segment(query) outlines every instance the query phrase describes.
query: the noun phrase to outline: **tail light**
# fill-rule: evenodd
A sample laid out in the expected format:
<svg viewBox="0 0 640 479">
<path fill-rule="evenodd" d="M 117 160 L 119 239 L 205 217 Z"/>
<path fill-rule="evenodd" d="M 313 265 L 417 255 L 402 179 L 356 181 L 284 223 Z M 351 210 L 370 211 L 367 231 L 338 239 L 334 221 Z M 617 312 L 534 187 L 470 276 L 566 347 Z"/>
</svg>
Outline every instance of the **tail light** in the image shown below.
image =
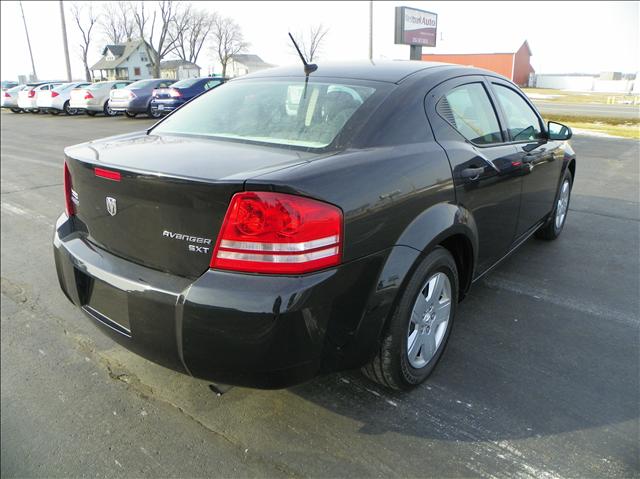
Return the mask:
<svg viewBox="0 0 640 479">
<path fill-rule="evenodd" d="M 90 92 L 86 91 L 84 97 L 85 100 L 93 99 L 94 98 L 92 94 Z"/>
<path fill-rule="evenodd" d="M 170 88 L 168 93 L 170 97 L 177 98 L 181 97 L 182 95 L 180 91 L 174 88 Z"/>
<path fill-rule="evenodd" d="M 73 190 L 72 185 L 72 181 L 71 176 L 66 162 L 65 160 L 64 167 L 64 180 L 65 202 L 65 208 L 66 214 L 70 217 L 75 215 L 75 205 L 78 201 L 78 197 L 77 193 Z"/>
<path fill-rule="evenodd" d="M 59 93 L 55 91 L 52 91 L 51 93 L 51 97 L 54 98 L 60 95 L 59 94 Z"/>
<path fill-rule="evenodd" d="M 28 92 L 28 98 L 32 98 L 35 97 L 36 93 L 37 92 L 33 89 Z"/>
<path fill-rule="evenodd" d="M 11 95 L 6 91 L 4 91 L 4 97 L 7 98 L 11 98 Z"/>
<path fill-rule="evenodd" d="M 136 96 L 134 92 L 130 90 L 129 91 L 128 95 L 130 100 L 134 99 L 135 97 L 136 99 Z"/>
<path fill-rule="evenodd" d="M 315 200 L 293 195 L 269 192 L 242 192 L 234 195 L 223 222 L 210 264 L 210 268 L 256 273 L 281 274 L 302 274 L 340 264 L 342 250 L 342 230 L 343 216 L 340 208 Z"/>
</svg>

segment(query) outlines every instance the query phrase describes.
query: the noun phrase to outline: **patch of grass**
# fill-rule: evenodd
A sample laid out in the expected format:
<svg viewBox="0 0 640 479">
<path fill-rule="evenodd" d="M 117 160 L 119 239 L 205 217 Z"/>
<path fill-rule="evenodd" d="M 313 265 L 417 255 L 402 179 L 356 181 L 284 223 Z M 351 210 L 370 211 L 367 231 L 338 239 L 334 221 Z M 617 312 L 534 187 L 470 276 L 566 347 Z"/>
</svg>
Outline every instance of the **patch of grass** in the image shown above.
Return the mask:
<svg viewBox="0 0 640 479">
<path fill-rule="evenodd" d="M 615 97 L 618 99 L 622 99 L 633 102 L 635 97 L 632 95 L 625 95 L 621 93 L 584 92 L 577 92 L 553 89 L 535 88 L 522 88 L 526 94 L 534 94 L 533 101 L 557 102 L 564 103 L 601 104 L 607 104 L 609 97 Z M 546 95 L 553 95 L 549 98 L 539 99 L 535 98 L 535 94 Z M 632 104 L 627 106 L 633 107 Z"/>
<path fill-rule="evenodd" d="M 609 125 L 615 125 L 632 127 L 640 125 L 640 118 L 630 118 L 608 117 L 603 117 L 579 115 L 555 114 L 542 114 L 543 118 L 552 121 L 569 124 L 570 122 L 593 123 L 601 123 Z"/>
<path fill-rule="evenodd" d="M 545 121 L 554 121 L 565 124 L 573 129 L 580 129 L 603 133 L 614 136 L 640 140 L 640 119 L 634 119 L 606 118 L 557 115 L 552 115 L 544 115 Z"/>
</svg>

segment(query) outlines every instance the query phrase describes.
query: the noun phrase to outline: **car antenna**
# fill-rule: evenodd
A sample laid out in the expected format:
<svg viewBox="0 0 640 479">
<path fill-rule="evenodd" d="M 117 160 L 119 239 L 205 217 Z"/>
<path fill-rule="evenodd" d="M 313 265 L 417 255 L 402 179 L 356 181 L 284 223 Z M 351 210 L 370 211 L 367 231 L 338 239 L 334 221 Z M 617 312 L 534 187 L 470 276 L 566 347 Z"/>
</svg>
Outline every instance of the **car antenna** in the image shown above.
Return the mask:
<svg viewBox="0 0 640 479">
<path fill-rule="evenodd" d="M 315 64 L 309 64 L 304 57 L 295 40 L 291 33 L 289 32 L 288 34 L 296 49 L 303 63 L 304 67 L 304 73 L 308 78 L 309 74 L 317 70 L 318 66 Z"/>
<path fill-rule="evenodd" d="M 305 84 L 302 97 L 304 100 L 306 97 L 308 82 L 310 73 L 316 71 L 318 67 L 316 64 L 309 64 L 304 57 L 295 40 L 290 31 L 288 34 L 296 49 L 302 61 L 304 66 L 305 80 Z"/>
</svg>

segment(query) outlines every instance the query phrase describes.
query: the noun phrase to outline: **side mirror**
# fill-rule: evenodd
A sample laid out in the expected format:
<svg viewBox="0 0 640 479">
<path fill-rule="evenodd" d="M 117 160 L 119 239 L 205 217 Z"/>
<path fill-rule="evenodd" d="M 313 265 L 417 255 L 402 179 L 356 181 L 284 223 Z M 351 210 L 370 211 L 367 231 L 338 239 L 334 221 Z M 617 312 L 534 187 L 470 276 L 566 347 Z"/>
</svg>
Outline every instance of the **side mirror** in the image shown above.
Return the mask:
<svg viewBox="0 0 640 479">
<path fill-rule="evenodd" d="M 552 121 L 548 121 L 548 138 L 551 140 L 569 140 L 572 136 L 572 130 L 568 126 Z"/>
</svg>

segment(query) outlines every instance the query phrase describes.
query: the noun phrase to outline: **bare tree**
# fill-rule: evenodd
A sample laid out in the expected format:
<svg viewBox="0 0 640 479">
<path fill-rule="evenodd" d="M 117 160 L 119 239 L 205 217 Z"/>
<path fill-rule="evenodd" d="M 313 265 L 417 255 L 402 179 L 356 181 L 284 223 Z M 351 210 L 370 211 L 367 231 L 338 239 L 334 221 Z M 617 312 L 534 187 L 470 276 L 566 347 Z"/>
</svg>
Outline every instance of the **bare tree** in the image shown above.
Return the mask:
<svg viewBox="0 0 640 479">
<path fill-rule="evenodd" d="M 82 37 L 82 41 L 80 44 L 80 54 L 85 71 L 85 77 L 86 81 L 92 81 L 91 73 L 88 64 L 88 55 L 92 37 L 92 31 L 99 18 L 98 14 L 93 11 L 93 5 L 89 2 L 88 2 L 81 5 L 77 3 L 72 4 L 71 8 L 73 16 L 77 26 L 81 33 Z"/>
<path fill-rule="evenodd" d="M 181 59 L 195 64 L 205 42 L 212 30 L 214 19 L 215 16 L 203 10 L 194 9 L 190 4 L 175 15 L 173 26 L 169 32 L 170 37 L 174 44 L 174 53 Z"/>
<path fill-rule="evenodd" d="M 100 24 L 105 35 L 110 43 L 117 44 L 126 41 L 131 41 L 135 26 L 133 18 L 131 3 L 126 1 L 120 1 L 118 2 L 108 2 L 103 5 L 103 12 Z"/>
<path fill-rule="evenodd" d="M 213 47 L 222 66 L 222 77 L 226 76 L 226 71 L 228 63 L 233 55 L 237 54 L 245 50 L 250 45 L 244 39 L 240 26 L 231 18 L 221 16 L 216 14 L 213 18 L 213 23 L 211 32 L 213 39 Z"/>
<path fill-rule="evenodd" d="M 174 26 L 176 11 L 179 7 L 178 3 L 171 0 L 157 1 L 157 8 L 151 12 L 145 9 L 145 2 L 139 2 L 133 10 L 133 17 L 140 36 L 146 43 L 147 52 L 152 65 L 155 77 L 160 77 L 160 64 L 163 58 L 175 49 L 175 42 L 169 34 L 170 29 Z"/>
<path fill-rule="evenodd" d="M 317 60 L 321 51 L 323 42 L 330 29 L 324 27 L 321 23 L 317 25 L 312 25 L 306 34 L 302 33 L 295 35 L 296 39 L 307 62 L 311 63 L 315 59 Z"/>
</svg>

